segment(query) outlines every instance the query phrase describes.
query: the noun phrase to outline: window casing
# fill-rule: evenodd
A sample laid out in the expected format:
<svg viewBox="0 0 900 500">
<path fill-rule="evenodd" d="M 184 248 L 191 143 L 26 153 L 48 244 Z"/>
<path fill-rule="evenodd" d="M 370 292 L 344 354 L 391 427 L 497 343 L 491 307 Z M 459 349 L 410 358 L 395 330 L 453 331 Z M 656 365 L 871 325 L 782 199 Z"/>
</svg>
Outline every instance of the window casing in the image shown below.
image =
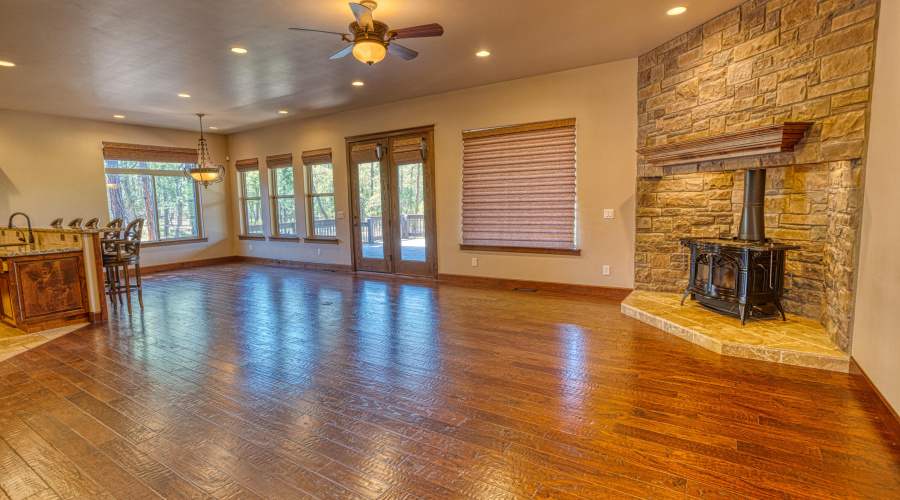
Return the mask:
<svg viewBox="0 0 900 500">
<path fill-rule="evenodd" d="M 197 154 L 195 149 L 111 143 L 103 142 L 104 163 L 110 220 L 120 218 L 127 223 L 139 218 L 145 219 L 142 241 L 149 242 L 186 240 L 202 237 L 202 222 L 199 186 L 183 175 L 184 164 L 195 164 Z"/>
<path fill-rule="evenodd" d="M 305 171 L 307 230 L 308 237 L 332 239 L 337 237 L 332 156 L 331 149 L 303 152 L 303 160 Z"/>
<path fill-rule="evenodd" d="M 239 177 L 239 188 L 241 211 L 242 235 L 263 236 L 263 224 L 259 168 L 257 158 L 248 160 L 239 160 L 235 164 Z"/>
<path fill-rule="evenodd" d="M 272 235 L 276 237 L 297 237 L 296 210 L 294 178 L 294 171 L 291 154 L 267 157 L 267 164 L 270 174 L 272 221 Z"/>
<path fill-rule="evenodd" d="M 463 132 L 462 248 L 543 253 L 579 253 L 576 247 L 576 144 L 575 119 L 569 119 L 474 131 Z"/>
</svg>

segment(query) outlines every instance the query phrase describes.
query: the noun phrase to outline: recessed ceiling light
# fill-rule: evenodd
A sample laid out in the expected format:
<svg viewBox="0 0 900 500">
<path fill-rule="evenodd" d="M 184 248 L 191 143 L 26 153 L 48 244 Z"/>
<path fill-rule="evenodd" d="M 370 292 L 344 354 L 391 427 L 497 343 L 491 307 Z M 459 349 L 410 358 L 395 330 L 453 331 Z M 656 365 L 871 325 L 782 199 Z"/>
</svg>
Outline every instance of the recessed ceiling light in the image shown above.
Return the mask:
<svg viewBox="0 0 900 500">
<path fill-rule="evenodd" d="M 178 97 L 185 98 L 190 98 L 191 96 L 190 94 L 184 93 L 180 93 L 179 92 Z"/>
<path fill-rule="evenodd" d="M 210 126 L 209 129 L 214 130 L 218 130 L 218 127 L 214 126 Z"/>
<path fill-rule="evenodd" d="M 489 51 L 483 50 L 476 53 L 476 56 L 481 57 L 486 57 L 490 55 L 491 54 Z"/>
<path fill-rule="evenodd" d="M 119 119 L 123 119 L 126 117 L 123 115 L 117 114 L 112 116 L 115 118 Z"/>
<path fill-rule="evenodd" d="M 281 114 L 288 114 L 288 111 L 284 110 L 279 110 L 278 113 Z"/>
<path fill-rule="evenodd" d="M 4 61 L 0 60 L 0 66 L 7 67 L 12 67 L 16 66 L 15 63 L 13 63 L 8 61 Z"/>
<path fill-rule="evenodd" d="M 248 51 L 248 49 L 241 47 L 235 46 L 230 49 L 233 53 L 242 54 L 246 54 Z"/>
<path fill-rule="evenodd" d="M 351 83 L 353 84 L 351 85 L 356 86 L 363 86 L 364 84 L 364 82 L 360 81 L 355 81 Z"/>
<path fill-rule="evenodd" d="M 676 7 L 667 11 L 667 14 L 671 16 L 678 15 L 683 13 L 688 9 L 685 7 Z"/>
</svg>

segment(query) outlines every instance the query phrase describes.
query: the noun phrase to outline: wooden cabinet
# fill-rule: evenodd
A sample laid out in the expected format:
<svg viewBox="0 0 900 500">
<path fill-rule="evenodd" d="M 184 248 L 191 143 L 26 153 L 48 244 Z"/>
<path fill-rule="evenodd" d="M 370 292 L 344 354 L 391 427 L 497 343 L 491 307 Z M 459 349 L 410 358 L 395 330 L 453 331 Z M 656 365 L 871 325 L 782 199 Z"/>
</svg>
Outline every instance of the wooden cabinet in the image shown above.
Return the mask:
<svg viewBox="0 0 900 500">
<path fill-rule="evenodd" d="M 3 260 L 0 280 L 0 320 L 28 333 L 89 321 L 89 299 L 85 276 L 83 255 L 79 252 L 57 254 L 11 257 Z"/>
</svg>

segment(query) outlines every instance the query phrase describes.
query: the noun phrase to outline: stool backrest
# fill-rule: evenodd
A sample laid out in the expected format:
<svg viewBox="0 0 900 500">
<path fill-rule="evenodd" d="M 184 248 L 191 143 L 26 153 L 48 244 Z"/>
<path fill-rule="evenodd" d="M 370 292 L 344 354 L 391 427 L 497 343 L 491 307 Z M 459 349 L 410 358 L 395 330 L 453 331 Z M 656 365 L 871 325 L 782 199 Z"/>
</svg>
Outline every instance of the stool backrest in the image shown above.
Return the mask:
<svg viewBox="0 0 900 500">
<path fill-rule="evenodd" d="M 114 228 L 117 230 L 111 231 L 105 231 L 102 238 L 109 239 L 116 239 L 120 237 L 120 233 L 122 232 L 121 227 L 123 223 L 123 218 L 118 218 L 109 222 L 106 227 L 107 229 Z"/>
<path fill-rule="evenodd" d="M 143 227 L 145 220 L 140 218 L 134 220 L 130 223 L 128 225 L 124 231 L 123 239 L 127 242 L 125 246 L 125 251 L 135 255 L 139 255 Z"/>
<path fill-rule="evenodd" d="M 75 218 L 67 225 L 71 228 L 78 228 L 82 226 L 82 218 Z"/>
<path fill-rule="evenodd" d="M 85 224 L 85 228 L 95 229 L 99 227 L 99 218 L 92 218 Z"/>
<path fill-rule="evenodd" d="M 63 223 L 63 219 L 62 218 L 59 218 L 55 219 L 50 223 L 51 227 L 55 228 L 59 228 L 61 227 Z"/>
</svg>

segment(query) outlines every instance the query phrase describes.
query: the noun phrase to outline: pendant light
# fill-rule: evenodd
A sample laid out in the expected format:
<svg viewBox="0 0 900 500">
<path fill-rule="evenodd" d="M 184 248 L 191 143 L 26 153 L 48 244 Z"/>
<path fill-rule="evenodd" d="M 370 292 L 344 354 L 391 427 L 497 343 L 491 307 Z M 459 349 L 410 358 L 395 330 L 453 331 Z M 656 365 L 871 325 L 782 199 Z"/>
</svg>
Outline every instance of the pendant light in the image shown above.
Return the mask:
<svg viewBox="0 0 900 500">
<path fill-rule="evenodd" d="M 200 137 L 197 148 L 198 156 L 196 164 L 189 164 L 184 167 L 183 174 L 194 182 L 201 185 L 205 188 L 214 183 L 223 182 L 225 175 L 225 168 L 221 165 L 214 165 L 210 158 L 206 140 L 203 135 L 203 131 L 202 118 L 205 114 L 197 114 L 200 120 Z"/>
</svg>

